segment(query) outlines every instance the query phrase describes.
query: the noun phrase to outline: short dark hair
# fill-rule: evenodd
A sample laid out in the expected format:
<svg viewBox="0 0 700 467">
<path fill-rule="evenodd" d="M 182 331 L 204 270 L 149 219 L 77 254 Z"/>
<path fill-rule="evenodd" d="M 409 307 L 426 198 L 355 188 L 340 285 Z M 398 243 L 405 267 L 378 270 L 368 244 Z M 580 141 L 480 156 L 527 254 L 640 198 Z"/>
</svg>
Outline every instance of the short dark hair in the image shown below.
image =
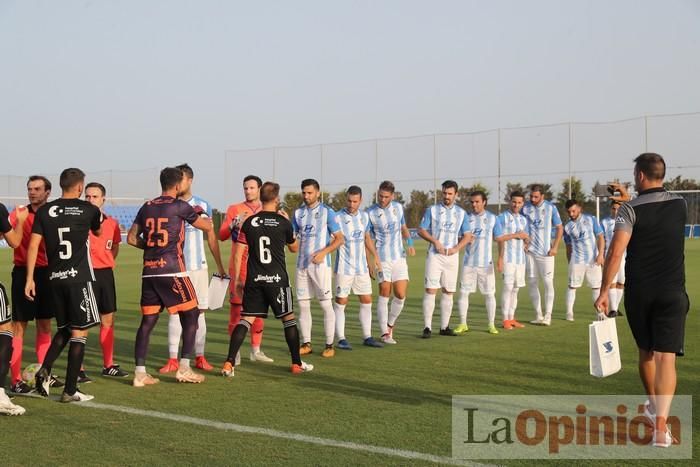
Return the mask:
<svg viewBox="0 0 700 467">
<path fill-rule="evenodd" d="M 274 201 L 279 195 L 280 185 L 276 183 L 272 182 L 265 182 L 261 188 L 260 195 L 260 199 L 262 203 L 266 203 Z"/>
<path fill-rule="evenodd" d="M 77 168 L 67 168 L 62 171 L 60 175 L 59 184 L 62 189 L 65 190 L 75 187 L 78 184 L 83 182 L 85 178 L 85 173 L 81 169 Z"/>
<path fill-rule="evenodd" d="M 245 184 L 247 182 L 252 180 L 256 182 L 259 189 L 261 187 L 263 183 L 260 177 L 259 177 L 255 175 L 247 175 L 243 180 L 243 184 Z"/>
<path fill-rule="evenodd" d="M 182 171 L 184 175 L 185 175 L 189 178 L 194 178 L 194 174 L 193 169 L 186 163 L 182 163 L 184 164 L 177 165 L 176 168 Z"/>
<path fill-rule="evenodd" d="M 456 191 L 458 191 L 458 184 L 453 180 L 445 180 L 442 184 L 442 190 L 446 190 L 450 188 L 452 188 Z"/>
<path fill-rule="evenodd" d="M 636 170 L 642 173 L 649 179 L 653 181 L 660 181 L 664 179 L 666 170 L 666 165 L 662 156 L 656 153 L 643 153 L 634 159 Z"/>
<path fill-rule="evenodd" d="M 320 190 L 320 186 L 317 180 L 310 178 L 302 180 L 301 185 L 301 187 L 302 191 L 306 186 L 311 186 L 315 187 L 316 190 Z"/>
<path fill-rule="evenodd" d="M 519 197 L 524 198 L 524 194 L 523 192 L 519 190 L 515 190 L 510 193 L 510 199 L 514 198 L 515 197 Z"/>
<path fill-rule="evenodd" d="M 393 183 L 391 181 L 385 180 L 380 183 L 378 190 L 380 191 L 384 191 L 392 193 L 396 192 L 395 191 L 395 187 Z"/>
<path fill-rule="evenodd" d="M 617 200 L 613 199 L 610 200 L 610 204 L 611 206 L 618 205 L 622 205 L 622 201 Z"/>
<path fill-rule="evenodd" d="M 347 189 L 346 194 L 349 195 L 358 195 L 362 196 L 362 190 L 359 186 L 355 185 L 352 185 Z"/>
<path fill-rule="evenodd" d="M 160 181 L 161 187 L 163 191 L 168 190 L 174 188 L 177 184 L 181 182 L 183 177 L 183 172 L 181 169 L 174 167 L 167 167 L 162 169 L 160 173 Z"/>
<path fill-rule="evenodd" d="M 529 186 L 530 190 L 530 193 L 537 192 L 538 192 L 544 195 L 545 192 L 544 187 L 542 184 L 538 183 L 534 183 Z"/>
<path fill-rule="evenodd" d="M 103 197 L 106 196 L 106 190 L 105 186 L 100 183 L 96 182 L 89 182 L 85 187 L 85 191 L 89 188 L 98 188 L 101 192 Z"/>
<path fill-rule="evenodd" d="M 470 197 L 479 196 L 481 197 L 484 202 L 487 202 L 487 197 L 485 192 L 481 190 L 475 190 L 470 193 Z"/>
<path fill-rule="evenodd" d="M 566 201 L 565 206 L 565 207 L 567 210 L 572 207 L 577 205 L 580 206 L 581 206 L 580 202 L 578 200 L 574 199 L 570 199 Z"/>
<path fill-rule="evenodd" d="M 38 180 L 43 181 L 45 191 L 50 191 L 52 187 L 52 184 L 50 180 L 44 176 L 40 175 L 33 175 L 28 178 L 27 185 L 27 187 L 30 182 L 36 181 Z"/>
</svg>

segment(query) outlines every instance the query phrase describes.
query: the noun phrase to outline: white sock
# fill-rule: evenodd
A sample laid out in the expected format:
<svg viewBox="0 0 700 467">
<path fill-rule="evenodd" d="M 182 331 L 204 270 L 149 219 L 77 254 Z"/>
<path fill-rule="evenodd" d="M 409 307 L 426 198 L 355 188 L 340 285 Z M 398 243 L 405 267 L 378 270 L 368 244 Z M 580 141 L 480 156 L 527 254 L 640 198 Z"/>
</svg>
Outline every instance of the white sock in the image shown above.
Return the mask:
<svg viewBox="0 0 700 467">
<path fill-rule="evenodd" d="M 336 334 L 339 341 L 345 339 L 345 309 L 346 305 L 335 302 L 333 305 L 334 309 L 335 317 L 335 322 Z"/>
<path fill-rule="evenodd" d="M 310 308 L 311 307 L 310 300 L 299 300 L 299 323 L 302 343 L 311 343 L 311 338 L 312 320 Z"/>
<path fill-rule="evenodd" d="M 198 325 L 195 338 L 195 352 L 197 356 L 203 356 L 205 347 L 207 327 L 206 325 L 205 312 L 200 312 L 198 319 Z"/>
<path fill-rule="evenodd" d="M 518 287 L 514 287 L 512 291 L 511 300 L 510 298 L 509 319 L 511 320 L 515 320 L 515 316 L 514 315 L 517 308 L 518 300 L 518 293 L 519 289 Z"/>
<path fill-rule="evenodd" d="M 260 352 L 260 346 L 255 346 L 251 345 L 251 351 L 252 353 L 256 353 Z"/>
<path fill-rule="evenodd" d="M 495 294 L 490 294 L 485 296 L 485 303 L 489 325 L 490 326 L 494 326 L 495 324 L 496 307 L 497 307 L 495 296 Z"/>
<path fill-rule="evenodd" d="M 182 329 L 178 313 L 169 314 L 168 329 L 168 344 L 169 358 L 174 359 L 178 357 L 179 342 L 181 337 Z"/>
<path fill-rule="evenodd" d="M 401 313 L 406 299 L 401 299 L 394 297 L 391 302 L 390 311 L 388 317 L 388 326 L 394 326 L 398 317 Z"/>
<path fill-rule="evenodd" d="M 371 336 L 371 327 L 372 305 L 371 303 L 363 304 L 361 302 L 359 310 L 359 318 L 361 326 L 361 330 L 363 335 L 363 339 L 366 339 Z"/>
<path fill-rule="evenodd" d="M 510 316 L 510 311 L 512 295 L 513 286 L 510 284 L 505 284 L 504 282 L 502 293 L 502 317 L 503 321 L 507 321 L 511 319 Z"/>
<path fill-rule="evenodd" d="M 382 335 L 386 334 L 388 331 L 387 325 L 389 310 L 388 312 L 388 307 L 389 297 L 379 296 L 377 302 L 377 315 L 380 331 Z"/>
<path fill-rule="evenodd" d="M 461 291 L 460 296 L 458 301 L 458 305 L 460 320 L 460 324 L 467 325 L 467 317 L 469 305 L 469 293 Z"/>
<path fill-rule="evenodd" d="M 617 310 L 616 306 L 616 301 L 618 293 L 616 288 L 612 287 L 611 289 L 610 287 L 608 294 L 609 310 Z"/>
<path fill-rule="evenodd" d="M 449 325 L 450 318 L 452 313 L 453 299 L 453 295 L 449 294 L 443 293 L 441 299 L 440 305 L 441 317 L 441 329 L 446 329 Z"/>
<path fill-rule="evenodd" d="M 600 288 L 595 288 L 593 289 L 592 290 L 592 299 L 594 303 L 598 298 L 600 294 Z"/>
<path fill-rule="evenodd" d="M 324 313 L 324 328 L 326 340 L 326 345 L 331 345 L 334 343 L 335 329 L 335 313 L 330 298 L 325 300 L 320 300 L 319 304 Z"/>
<path fill-rule="evenodd" d="M 179 365 L 180 369 L 186 369 L 190 368 L 190 359 L 188 358 L 180 358 Z"/>
<path fill-rule="evenodd" d="M 535 313 L 535 319 L 540 320 L 544 317 L 542 317 L 541 298 L 538 283 L 537 276 L 528 278 L 528 285 L 529 293 Z"/>
<path fill-rule="evenodd" d="M 422 304 L 424 321 L 424 327 L 432 329 L 432 319 L 434 312 L 436 298 L 436 294 L 431 294 L 426 292 L 424 295 Z"/>
<path fill-rule="evenodd" d="M 620 304 L 624 296 L 624 289 L 618 288 L 616 288 L 617 293 L 616 294 L 615 311 L 619 311 Z"/>
<path fill-rule="evenodd" d="M 574 313 L 574 309 L 573 311 L 576 295 L 576 289 L 568 288 L 566 295 L 566 313 L 567 317 L 573 317 Z"/>
<path fill-rule="evenodd" d="M 551 277 L 549 279 L 545 278 L 544 282 L 545 296 L 545 317 L 551 317 L 552 312 L 554 303 L 555 295 L 555 291 L 553 281 Z"/>
<path fill-rule="evenodd" d="M 146 373 L 146 367 L 144 366 L 135 366 L 135 372 L 138 373 Z"/>
</svg>

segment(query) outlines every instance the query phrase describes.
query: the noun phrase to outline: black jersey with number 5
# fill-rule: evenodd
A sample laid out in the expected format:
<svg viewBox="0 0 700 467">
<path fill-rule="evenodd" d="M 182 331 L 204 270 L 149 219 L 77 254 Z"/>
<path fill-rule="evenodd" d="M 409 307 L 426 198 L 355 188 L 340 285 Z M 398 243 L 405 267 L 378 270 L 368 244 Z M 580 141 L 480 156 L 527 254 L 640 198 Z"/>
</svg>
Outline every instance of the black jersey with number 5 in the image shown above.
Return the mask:
<svg viewBox="0 0 700 467">
<path fill-rule="evenodd" d="M 49 280 L 53 282 L 68 283 L 95 281 L 90 260 L 88 240 L 90 229 L 94 232 L 99 231 L 101 220 L 100 210 L 85 200 L 60 198 L 42 206 L 37 212 L 32 232 L 43 236 L 47 252 Z"/>
<path fill-rule="evenodd" d="M 294 237 L 292 225 L 288 219 L 274 212 L 264 211 L 248 217 L 241 227 L 237 242 L 248 245 L 248 256 L 246 286 L 264 286 L 289 287 L 289 279 L 287 274 L 284 249 L 286 245 L 294 242 Z"/>
</svg>

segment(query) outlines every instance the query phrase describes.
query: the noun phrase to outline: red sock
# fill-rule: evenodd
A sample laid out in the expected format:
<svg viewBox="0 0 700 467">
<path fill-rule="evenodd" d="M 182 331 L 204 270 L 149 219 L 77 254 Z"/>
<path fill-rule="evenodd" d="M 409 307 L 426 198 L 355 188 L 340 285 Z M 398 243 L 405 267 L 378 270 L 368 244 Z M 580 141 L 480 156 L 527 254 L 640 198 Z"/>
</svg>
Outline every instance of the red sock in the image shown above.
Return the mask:
<svg viewBox="0 0 700 467">
<path fill-rule="evenodd" d="M 240 320 L 240 317 L 242 309 L 242 304 L 230 304 L 230 317 L 228 327 L 228 331 L 229 337 L 233 330 Z"/>
<path fill-rule="evenodd" d="M 51 343 L 52 337 L 50 331 L 49 333 L 41 332 L 37 328 L 35 348 L 38 363 L 43 363 L 44 360 Z"/>
<path fill-rule="evenodd" d="M 260 318 L 256 318 L 253 323 L 251 329 L 251 346 L 256 348 L 260 347 L 262 340 L 264 325 L 264 320 Z"/>
<path fill-rule="evenodd" d="M 103 362 L 105 369 L 113 366 L 114 337 L 114 326 L 108 327 L 100 327 L 100 344 L 102 349 L 103 355 Z"/>
<path fill-rule="evenodd" d="M 14 336 L 12 341 L 12 345 L 13 349 L 11 360 L 11 374 L 12 384 L 16 383 L 16 382 L 21 380 L 21 369 L 23 346 L 23 337 Z"/>
</svg>

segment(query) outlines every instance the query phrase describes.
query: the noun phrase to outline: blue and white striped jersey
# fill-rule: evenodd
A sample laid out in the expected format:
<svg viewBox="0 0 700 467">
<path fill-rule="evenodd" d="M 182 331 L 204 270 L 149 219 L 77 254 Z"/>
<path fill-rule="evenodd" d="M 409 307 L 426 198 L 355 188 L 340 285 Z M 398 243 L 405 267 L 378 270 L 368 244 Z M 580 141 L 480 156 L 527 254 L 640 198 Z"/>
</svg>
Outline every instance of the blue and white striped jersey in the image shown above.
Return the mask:
<svg viewBox="0 0 700 467">
<path fill-rule="evenodd" d="M 528 233 L 530 238 L 529 242 L 528 251 L 536 255 L 543 256 L 547 256 L 551 248 L 553 236 L 554 227 L 562 224 L 561 218 L 555 205 L 551 202 L 544 200 L 538 207 L 529 202 L 525 204 L 522 210 L 522 214 L 528 219 Z"/>
<path fill-rule="evenodd" d="M 185 223 L 185 237 L 183 247 L 183 254 L 186 270 L 191 271 L 203 269 L 207 267 L 206 253 L 204 243 L 204 232 L 196 228 L 189 223 Z M 208 217 L 212 218 L 212 209 L 210 204 L 200 197 L 193 195 L 190 199 L 184 200 L 194 208 L 199 206 Z"/>
<path fill-rule="evenodd" d="M 383 208 L 376 203 L 369 207 L 367 210 L 370 222 L 370 232 L 376 243 L 376 247 L 381 262 L 391 262 L 406 256 L 401 231 L 402 226 L 405 225 L 404 210 L 402 204 L 392 200 L 386 208 Z"/>
<path fill-rule="evenodd" d="M 595 217 L 591 215 L 582 213 L 576 221 L 572 220 L 568 221 L 564 227 L 564 240 L 567 245 L 571 246 L 571 257 L 570 261 L 574 264 L 588 264 L 593 263 L 598 253 L 596 241 L 598 235 L 602 234 L 603 230 Z"/>
<path fill-rule="evenodd" d="M 615 219 L 609 216 L 600 221 L 601 227 L 603 231 L 605 242 L 605 247 L 604 254 L 606 257 L 611 243 L 614 232 L 615 223 Z"/>
<path fill-rule="evenodd" d="M 470 230 L 474 237 L 472 243 L 468 244 L 464 255 L 463 262 L 465 266 L 474 267 L 486 267 L 492 264 L 492 254 L 493 238 L 503 235 L 497 222 L 497 216 L 489 211 L 485 211 L 479 215 L 475 214 L 470 214 Z"/>
<path fill-rule="evenodd" d="M 338 274 L 347 275 L 361 275 L 369 272 L 365 247 L 365 235 L 369 230 L 369 216 L 366 211 L 359 211 L 352 215 L 345 208 L 337 213 L 337 221 L 344 236 L 344 242 L 337 251 L 334 271 Z"/>
<path fill-rule="evenodd" d="M 327 205 L 323 203 L 319 203 L 315 206 L 310 208 L 304 204 L 295 211 L 292 221 L 294 232 L 299 240 L 299 251 L 297 259 L 297 268 L 302 269 L 308 268 L 313 254 L 329 245 L 332 242 L 331 235 L 341 230 L 336 221 L 336 213 Z M 331 255 L 326 255 L 325 260 L 327 265 L 331 267 Z"/>
<path fill-rule="evenodd" d="M 527 218 L 520 213 L 514 214 L 510 211 L 506 211 L 497 216 L 497 225 L 501 232 L 498 236 L 503 235 L 512 234 L 520 232 L 527 232 Z M 524 240 L 520 239 L 512 239 L 504 242 L 504 262 L 508 264 L 525 264 Z"/>
<path fill-rule="evenodd" d="M 469 216 L 463 208 L 454 204 L 450 207 L 446 207 L 444 204 L 440 203 L 431 206 L 427 208 L 421 221 L 420 227 L 427 231 L 435 238 L 446 248 L 452 248 L 456 246 L 463 234 L 469 231 Z M 428 251 L 431 255 L 436 253 L 434 245 L 431 244 Z"/>
</svg>

